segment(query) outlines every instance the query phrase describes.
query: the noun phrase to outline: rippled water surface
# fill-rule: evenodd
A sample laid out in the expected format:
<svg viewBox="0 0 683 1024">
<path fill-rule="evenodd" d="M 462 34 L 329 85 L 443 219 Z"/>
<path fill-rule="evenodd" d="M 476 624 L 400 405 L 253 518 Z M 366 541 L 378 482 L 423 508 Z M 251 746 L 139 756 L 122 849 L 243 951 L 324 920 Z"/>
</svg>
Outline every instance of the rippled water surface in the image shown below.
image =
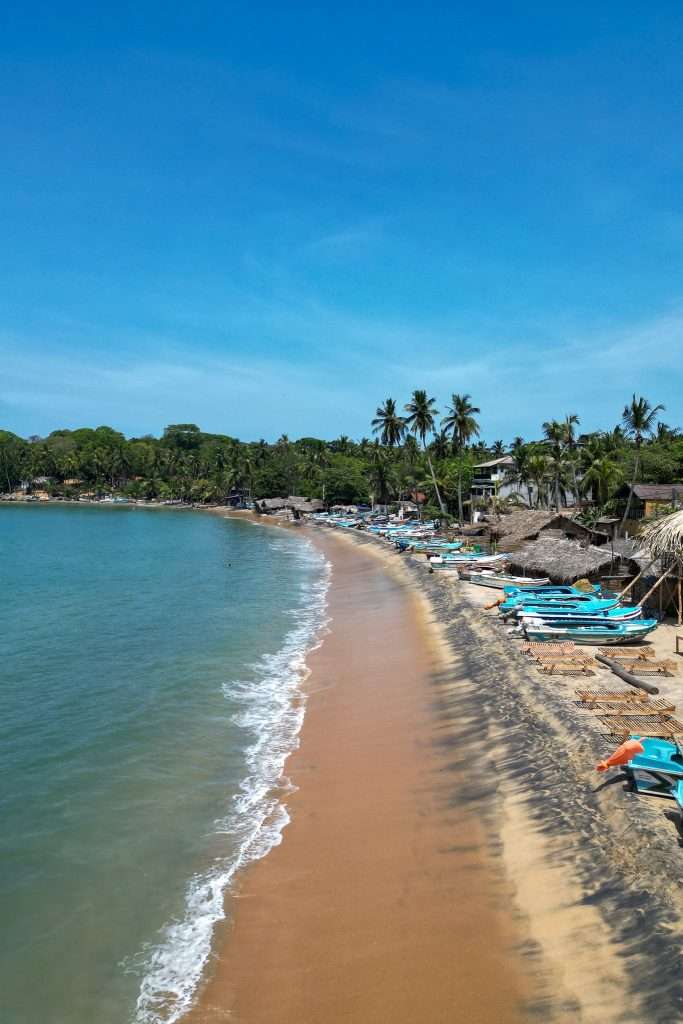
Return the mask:
<svg viewBox="0 0 683 1024">
<path fill-rule="evenodd" d="M 0 653 L 2 700 L 0 719 L 0 1018 L 4 1024 L 142 1024 L 175 1020 L 186 1006 L 210 947 L 212 925 L 222 912 L 222 893 L 241 864 L 268 851 L 286 820 L 277 786 L 284 759 L 295 742 L 303 712 L 299 695 L 306 651 L 314 644 L 323 620 L 328 568 L 301 535 L 202 513 L 121 508 L 1 506 L 0 511 Z"/>
</svg>

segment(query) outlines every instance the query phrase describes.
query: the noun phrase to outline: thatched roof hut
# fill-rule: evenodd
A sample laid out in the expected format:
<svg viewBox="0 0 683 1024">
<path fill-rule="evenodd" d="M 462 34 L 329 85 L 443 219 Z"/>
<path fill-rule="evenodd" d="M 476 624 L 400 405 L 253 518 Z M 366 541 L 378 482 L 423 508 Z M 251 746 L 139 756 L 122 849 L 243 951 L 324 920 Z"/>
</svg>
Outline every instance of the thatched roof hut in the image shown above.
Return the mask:
<svg viewBox="0 0 683 1024">
<path fill-rule="evenodd" d="M 646 527 L 639 536 L 640 543 L 653 557 L 661 560 L 663 564 L 670 565 L 674 563 L 683 564 L 683 511 L 678 511 L 657 520 Z"/>
<path fill-rule="evenodd" d="M 567 512 L 553 512 L 541 509 L 533 509 L 527 508 L 504 516 L 497 522 L 491 524 L 491 534 L 500 539 L 507 549 L 514 550 L 514 546 L 543 535 L 548 530 L 559 530 L 563 536 L 575 537 L 600 544 L 608 540 L 607 535 L 591 529 L 576 520 Z"/>
<path fill-rule="evenodd" d="M 533 576 L 548 576 L 554 583 L 570 583 L 582 578 L 595 578 L 604 574 L 613 575 L 617 567 L 625 568 L 627 572 L 638 572 L 635 561 L 616 554 L 613 558 L 609 547 L 602 546 L 584 545 L 557 534 L 541 536 L 538 540 L 528 543 L 510 555 L 511 572 Z"/>
<path fill-rule="evenodd" d="M 259 499 L 256 503 L 261 511 L 266 512 L 272 512 L 280 510 L 286 507 L 287 503 L 287 499 L 279 497 L 274 497 L 272 498 Z"/>
<path fill-rule="evenodd" d="M 299 496 L 290 496 L 287 500 L 287 507 L 299 512 L 314 512 L 324 510 L 324 503 L 319 499 L 311 499 Z"/>
</svg>

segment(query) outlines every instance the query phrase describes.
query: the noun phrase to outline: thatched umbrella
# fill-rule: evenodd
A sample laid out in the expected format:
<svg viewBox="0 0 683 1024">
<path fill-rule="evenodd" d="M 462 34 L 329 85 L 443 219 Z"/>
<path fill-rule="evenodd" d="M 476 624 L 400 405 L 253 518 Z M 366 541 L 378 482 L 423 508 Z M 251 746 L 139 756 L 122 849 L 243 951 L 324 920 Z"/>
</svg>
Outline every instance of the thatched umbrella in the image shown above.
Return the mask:
<svg viewBox="0 0 683 1024">
<path fill-rule="evenodd" d="M 645 528 L 640 535 L 639 539 L 653 558 L 660 559 L 664 572 L 659 581 L 660 584 L 666 578 L 675 573 L 677 577 L 677 597 L 678 625 L 683 624 L 683 511 L 678 511 L 657 520 Z"/>
<path fill-rule="evenodd" d="M 654 558 L 662 559 L 665 563 L 678 562 L 683 562 L 683 511 L 678 511 L 658 519 L 645 528 L 640 534 L 638 539 Z"/>
</svg>

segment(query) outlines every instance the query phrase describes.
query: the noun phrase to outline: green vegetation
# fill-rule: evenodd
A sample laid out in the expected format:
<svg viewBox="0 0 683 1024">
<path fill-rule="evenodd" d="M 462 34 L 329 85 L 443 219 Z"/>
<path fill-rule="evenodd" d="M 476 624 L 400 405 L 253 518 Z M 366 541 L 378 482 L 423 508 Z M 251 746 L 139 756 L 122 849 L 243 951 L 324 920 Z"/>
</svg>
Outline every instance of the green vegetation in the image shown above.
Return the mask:
<svg viewBox="0 0 683 1024">
<path fill-rule="evenodd" d="M 401 416 L 397 401 L 388 397 L 377 409 L 370 425 L 375 438 L 354 441 L 345 436 L 329 441 L 306 437 L 293 441 L 283 434 L 275 443 L 241 441 L 226 435 L 204 433 L 194 424 L 169 424 L 161 438 L 146 436 L 128 439 L 109 426 L 55 431 L 45 438 L 23 439 L 7 431 L 0 431 L 0 491 L 13 492 L 21 486 L 67 497 L 112 493 L 137 498 L 213 503 L 295 494 L 322 499 L 330 504 L 424 498 L 425 511 L 465 518 L 476 464 L 508 454 L 512 460 L 506 472 L 508 503 L 516 501 L 538 507 L 562 506 L 573 493 L 591 505 L 590 517 L 616 509 L 615 494 L 626 481 L 670 483 L 683 482 L 683 434 L 657 419 L 663 408 L 635 395 L 624 410 L 620 424 L 611 430 L 578 436 L 579 418 L 574 414 L 542 424 L 542 438 L 531 443 L 518 436 L 507 448 L 499 439 L 489 445 L 480 440 L 479 410 L 467 394 L 454 394 L 441 422 L 433 399 L 420 389 L 414 391 Z M 618 511 L 628 517 L 622 501 Z"/>
</svg>

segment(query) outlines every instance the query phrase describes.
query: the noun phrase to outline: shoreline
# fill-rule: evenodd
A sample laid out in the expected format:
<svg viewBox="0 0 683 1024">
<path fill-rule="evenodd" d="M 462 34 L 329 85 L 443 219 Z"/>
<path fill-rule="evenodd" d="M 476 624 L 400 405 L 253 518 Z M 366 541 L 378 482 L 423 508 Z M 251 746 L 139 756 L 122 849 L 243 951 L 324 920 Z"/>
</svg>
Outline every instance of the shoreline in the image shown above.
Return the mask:
<svg viewBox="0 0 683 1024">
<path fill-rule="evenodd" d="M 453 751 L 433 706 L 450 687 L 451 661 L 423 597 L 370 553 L 355 549 L 336 536 L 305 533 L 333 564 L 328 600 L 331 630 L 308 659 L 307 706 L 298 750 L 290 756 L 285 770 L 297 789 L 285 800 L 291 820 L 280 845 L 245 871 L 230 899 L 232 913 L 215 934 L 217 953 L 194 1010 L 183 1018 L 184 1024 L 210 1024 L 230 1020 L 284 1024 L 344 1021 L 452 1022 L 454 1005 L 472 1021 L 522 1022 L 521 1006 L 529 998 L 517 933 L 506 890 L 480 824 L 452 799 L 452 786 L 466 784 L 465 773 L 453 765 Z"/>
<path fill-rule="evenodd" d="M 435 779 L 449 773 L 441 807 L 458 808 L 465 829 L 480 828 L 480 852 L 488 863 L 488 881 L 498 891 L 493 903 L 507 908 L 498 925 L 506 936 L 505 959 L 515 996 L 504 1009 L 522 1019 L 595 1024 L 671 1024 L 683 1016 L 683 986 L 679 977 L 681 945 L 681 869 L 676 866 L 681 852 L 672 837 L 667 846 L 646 837 L 651 808 L 636 806 L 626 792 L 614 807 L 614 786 L 597 785 L 593 764 L 605 752 L 593 735 L 586 735 L 545 680 L 535 680 L 526 660 L 451 580 L 424 572 L 424 561 L 410 555 L 399 556 L 366 535 L 338 533 L 323 541 L 324 531 L 305 531 L 313 541 L 369 556 L 386 576 L 397 581 L 419 606 L 432 638 L 449 664 L 448 670 L 430 674 L 429 718 L 437 733 L 436 747 L 448 759 L 433 771 L 426 789 L 435 799 Z M 260 876 L 270 872 L 274 859 L 295 848 L 294 837 L 313 787 L 307 758 L 317 691 L 314 656 L 311 660 L 311 702 L 301 735 L 301 750 L 292 756 L 286 768 L 299 788 L 292 799 L 292 822 L 284 834 L 282 846 L 249 870 L 242 882 L 249 897 L 216 938 L 217 955 L 213 973 L 200 992 L 196 1009 L 183 1019 L 184 1024 L 208 1024 L 235 1019 L 284 1023 L 306 1017 L 230 1015 L 241 990 L 269 983 L 270 974 L 257 968 L 248 985 L 239 965 L 241 942 L 249 927 Z M 457 903 L 451 915 L 456 931 L 446 940 L 451 961 L 460 957 Z M 505 1020 L 473 1006 L 467 1012 L 475 1021 Z M 631 828 L 643 845 L 614 842 Z M 374 1019 L 350 1012 L 343 1020 Z M 659 864 L 648 862 L 653 850 L 663 858 Z M 269 915 L 259 918 L 263 930 L 269 929 Z M 307 855 L 303 839 L 296 844 L 300 855 Z M 469 762 L 475 770 L 462 772 Z"/>
</svg>

